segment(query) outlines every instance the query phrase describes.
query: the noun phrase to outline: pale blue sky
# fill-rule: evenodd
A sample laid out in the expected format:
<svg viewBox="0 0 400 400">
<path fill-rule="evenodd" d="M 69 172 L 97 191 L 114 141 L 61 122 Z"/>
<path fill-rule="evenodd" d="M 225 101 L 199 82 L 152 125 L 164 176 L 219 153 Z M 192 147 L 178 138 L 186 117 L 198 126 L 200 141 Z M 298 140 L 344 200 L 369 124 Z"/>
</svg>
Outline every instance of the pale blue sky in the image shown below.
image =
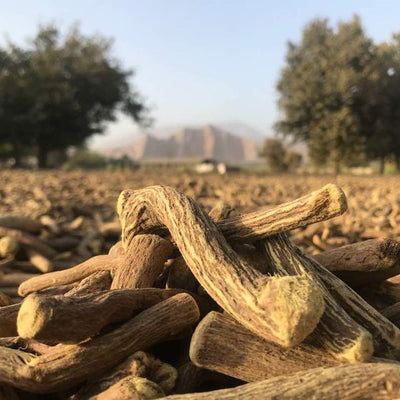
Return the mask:
<svg viewBox="0 0 400 400">
<path fill-rule="evenodd" d="M 328 17 L 334 24 L 340 19 L 349 20 L 354 12 L 360 15 L 368 34 L 377 41 L 388 40 L 392 32 L 400 31 L 400 1 L 394 1 L 348 0 L 326 1 L 316 0 L 304 1 L 218 0 L 67 0 L 0 0 L 0 42 L 8 35 L 11 39 L 20 42 L 34 33 L 38 23 L 54 22 L 63 29 L 75 21 L 80 21 L 83 33 L 98 33 L 115 38 L 114 54 L 123 61 L 124 67 L 134 67 L 137 73 L 133 81 L 138 89 L 148 100 L 153 109 L 152 113 L 156 120 L 155 128 L 174 125 L 196 125 L 210 122 L 239 121 L 254 127 L 264 134 L 272 133 L 271 126 L 277 117 L 275 85 L 284 61 L 287 40 L 299 40 L 302 27 L 315 16 Z M 136 129 L 132 122 L 124 118 L 109 127 L 107 137 L 95 142 L 102 144 L 133 133 Z"/>
</svg>

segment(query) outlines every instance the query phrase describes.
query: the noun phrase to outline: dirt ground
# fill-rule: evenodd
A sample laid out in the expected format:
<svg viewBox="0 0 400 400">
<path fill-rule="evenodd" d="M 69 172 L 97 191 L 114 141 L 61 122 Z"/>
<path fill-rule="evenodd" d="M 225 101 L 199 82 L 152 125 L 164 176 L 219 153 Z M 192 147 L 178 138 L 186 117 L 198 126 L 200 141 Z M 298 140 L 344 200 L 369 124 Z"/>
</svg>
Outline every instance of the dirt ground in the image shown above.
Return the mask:
<svg viewBox="0 0 400 400">
<path fill-rule="evenodd" d="M 52 170 L 47 171 L 5 170 L 0 172 L 0 216 L 10 214 L 27 216 L 38 220 L 45 215 L 51 217 L 59 226 L 74 223 L 81 231 L 97 229 L 112 221 L 117 222 L 116 203 L 121 190 L 129 188 L 141 188 L 151 185 L 166 185 L 174 187 L 197 200 L 208 210 L 218 202 L 223 201 L 236 207 L 239 212 L 252 211 L 261 207 L 268 207 L 297 198 L 328 183 L 336 183 L 343 189 L 347 196 L 349 208 L 345 215 L 326 222 L 310 226 L 304 230 L 292 232 L 292 238 L 306 250 L 313 253 L 356 241 L 385 236 L 400 239 L 400 177 L 356 176 L 308 176 L 286 175 L 260 175 L 245 173 L 234 173 L 221 176 L 217 174 L 201 175 L 165 170 L 142 170 L 123 172 L 97 171 L 77 171 L 71 172 Z"/>
</svg>

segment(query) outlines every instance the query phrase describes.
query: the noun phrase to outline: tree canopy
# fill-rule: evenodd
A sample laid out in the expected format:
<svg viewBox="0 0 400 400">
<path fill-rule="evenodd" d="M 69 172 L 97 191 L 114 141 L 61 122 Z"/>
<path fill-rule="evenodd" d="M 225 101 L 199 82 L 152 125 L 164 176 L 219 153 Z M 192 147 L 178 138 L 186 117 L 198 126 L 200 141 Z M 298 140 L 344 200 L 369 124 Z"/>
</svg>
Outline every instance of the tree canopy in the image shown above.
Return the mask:
<svg viewBox="0 0 400 400">
<path fill-rule="evenodd" d="M 265 140 L 265 141 L 261 150 L 259 154 L 261 157 L 265 158 L 267 165 L 268 169 L 272 172 L 283 172 L 287 170 L 287 166 L 285 162 L 286 155 L 286 151 L 282 143 L 279 139 L 275 138 L 269 138 Z"/>
<path fill-rule="evenodd" d="M 304 28 L 300 43 L 288 43 L 285 65 L 281 72 L 277 87 L 279 94 L 279 106 L 283 117 L 276 124 L 277 131 L 287 137 L 307 143 L 311 160 L 318 165 L 332 165 L 338 172 L 341 165 L 351 166 L 360 164 L 368 159 L 383 159 L 393 156 L 400 163 L 399 149 L 400 133 L 400 38 L 395 34 L 391 43 L 376 44 L 367 36 L 358 17 L 354 16 L 351 21 L 339 23 L 336 28 L 330 27 L 328 19 L 315 19 Z"/>
<path fill-rule="evenodd" d="M 84 143 L 86 139 L 94 134 L 103 133 L 107 122 L 115 120 L 119 111 L 128 115 L 137 123 L 145 125 L 151 123 L 144 101 L 130 83 L 134 71 L 124 69 L 119 61 L 112 56 L 112 40 L 98 35 L 92 36 L 84 36 L 75 25 L 63 36 L 54 25 L 40 27 L 36 35 L 24 48 L 10 42 L 4 48 L 0 48 L 0 148 L 6 146 L 17 162 L 23 154 L 34 150 L 40 167 L 46 166 L 49 151 L 62 149 Z"/>
<path fill-rule="evenodd" d="M 267 167 L 270 172 L 278 173 L 287 172 L 294 172 L 298 171 L 301 166 L 303 162 L 303 158 L 301 154 L 293 150 L 288 148 L 279 138 L 274 137 L 265 139 L 263 146 L 259 152 L 259 156 L 264 158 L 266 162 Z"/>
</svg>

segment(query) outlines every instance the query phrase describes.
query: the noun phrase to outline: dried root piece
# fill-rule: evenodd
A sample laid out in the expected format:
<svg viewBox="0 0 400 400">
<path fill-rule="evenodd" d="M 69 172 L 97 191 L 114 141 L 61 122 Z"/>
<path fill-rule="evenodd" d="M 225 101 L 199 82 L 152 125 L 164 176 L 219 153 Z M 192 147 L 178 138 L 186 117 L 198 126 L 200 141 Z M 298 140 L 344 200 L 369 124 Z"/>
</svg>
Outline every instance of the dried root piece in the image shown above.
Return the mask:
<svg viewBox="0 0 400 400">
<path fill-rule="evenodd" d="M 320 189 L 302 197 L 266 210 L 259 210 L 252 213 L 234 216 L 233 209 L 231 213 L 228 205 L 226 210 L 221 205 L 221 211 L 216 209 L 215 214 L 222 212 L 230 214 L 227 219 L 215 220 L 218 227 L 228 241 L 233 243 L 242 242 L 246 243 L 258 240 L 283 232 L 302 227 L 336 217 L 344 213 L 347 209 L 347 202 L 346 197 L 341 188 L 334 184 L 329 184 Z M 141 233 L 154 233 L 161 234 L 165 232 L 165 225 L 158 220 L 152 220 L 141 225 Z M 157 186 L 141 189 L 144 190 L 153 189 Z M 125 191 L 121 193 L 119 202 L 122 201 L 122 193 L 131 191 Z"/>
<path fill-rule="evenodd" d="M 98 228 L 102 236 L 107 237 L 113 237 L 117 238 L 120 237 L 121 233 L 121 227 L 119 221 L 117 220 L 118 221 L 106 222 L 102 222 L 98 224 Z"/>
<path fill-rule="evenodd" d="M 372 338 L 370 334 L 353 320 L 343 309 L 329 292 L 321 278 L 307 262 L 303 259 L 299 258 L 297 250 L 288 238 L 286 234 L 279 234 L 265 240 L 263 243 L 265 260 L 271 270 L 277 274 L 282 275 L 295 275 L 306 276 L 313 280 L 320 288 L 323 292 L 326 305 L 325 311 L 321 318 L 320 323 L 313 334 L 318 343 L 330 353 L 339 359 L 346 360 L 350 362 L 361 362 L 366 361 L 372 356 L 373 350 Z"/>
<path fill-rule="evenodd" d="M 65 296 L 82 296 L 101 292 L 110 289 L 112 281 L 110 271 L 98 271 L 81 280 L 78 285 L 74 287 L 65 294 Z"/>
<path fill-rule="evenodd" d="M 9 268 L 14 267 L 18 264 L 15 260 L 13 256 L 10 256 L 6 258 L 0 260 L 0 267 L 1 269 L 5 269 Z"/>
<path fill-rule="evenodd" d="M 113 289 L 132 288 L 141 288 L 152 287 L 155 281 L 163 270 L 165 261 L 169 258 L 173 251 L 172 244 L 168 241 L 156 235 L 137 235 L 131 242 L 129 247 L 125 252 L 124 260 L 116 270 L 111 288 Z"/>
<path fill-rule="evenodd" d="M 308 399 L 341 400 L 392 400 L 400 397 L 400 366 L 396 364 L 380 363 L 372 364 L 360 363 L 358 364 L 350 364 L 328 368 L 317 368 L 287 376 L 281 376 L 263 381 L 250 383 L 234 388 L 202 393 L 192 393 L 185 395 L 178 395 L 166 396 L 167 400 L 245 400 L 250 399 L 269 400 L 273 399 L 286 400 Z"/>
<path fill-rule="evenodd" d="M 13 304 L 13 302 L 9 296 L 4 293 L 0 291 L 0 308 L 6 306 Z"/>
<path fill-rule="evenodd" d="M 37 341 L 30 339 L 24 339 L 20 337 L 16 336 L 17 337 L 4 337 L 0 338 L 0 346 L 23 351 L 37 355 L 40 355 L 49 352 L 53 347 Z"/>
<path fill-rule="evenodd" d="M 40 218 L 40 223 L 55 235 L 59 235 L 61 233 L 61 229 L 57 222 L 50 216 L 48 215 L 42 215 Z"/>
<path fill-rule="evenodd" d="M 4 275 L 0 281 L 0 288 L 3 287 L 18 286 L 23 282 L 29 279 L 39 276 L 38 274 L 34 274 L 19 272 L 12 272 Z"/>
<path fill-rule="evenodd" d="M 229 218 L 234 217 L 238 214 L 234 207 L 226 203 L 222 202 L 218 202 L 210 211 L 208 214 L 211 219 L 215 222 L 225 220 Z"/>
<path fill-rule="evenodd" d="M 85 399 L 92 400 L 139 400 L 156 399 L 165 397 L 165 394 L 159 385 L 145 378 L 137 377 L 127 377 L 117 382 L 99 394 Z"/>
<path fill-rule="evenodd" d="M 57 255 L 57 251 L 52 248 L 39 239 L 34 236 L 22 231 L 14 229 L 8 228 L 0 227 L 0 236 L 7 236 L 11 237 L 21 243 L 33 249 L 38 253 L 50 259 Z"/>
<path fill-rule="evenodd" d="M 177 372 L 174 367 L 159 360 L 147 353 L 140 351 L 135 353 L 110 371 L 104 374 L 99 378 L 90 381 L 74 396 L 72 400 L 94 399 L 101 395 L 105 396 L 108 390 L 114 394 L 115 388 L 111 389 L 111 387 L 120 381 L 128 378 L 131 382 L 136 377 L 145 378 L 158 385 L 162 392 L 166 394 L 170 394 L 174 387 L 177 377 Z"/>
<path fill-rule="evenodd" d="M 137 351 L 145 349 L 161 341 L 165 341 L 173 335 L 193 325 L 199 319 L 199 310 L 193 298 L 186 294 L 179 294 L 147 309 L 132 319 L 110 332 L 78 345 L 57 345 L 50 351 L 38 357 L 31 354 L 8 348 L 0 347 L 0 382 L 34 393 L 51 393 L 70 388 L 79 383 L 116 365 L 125 358 Z"/>
<path fill-rule="evenodd" d="M 33 292 L 49 288 L 73 283 L 81 280 L 98 271 L 113 271 L 119 266 L 122 258 L 108 255 L 99 255 L 91 258 L 76 266 L 66 270 L 57 271 L 35 277 L 24 282 L 20 285 L 18 292 L 20 296 L 25 296 Z"/>
<path fill-rule="evenodd" d="M 199 286 L 198 282 L 191 271 L 187 266 L 185 260 L 180 256 L 173 260 L 173 261 L 168 272 L 168 278 L 166 284 L 166 288 L 182 288 L 191 292 L 196 292 Z"/>
<path fill-rule="evenodd" d="M 374 349 L 376 355 L 383 355 L 388 357 L 392 357 L 392 350 L 397 351 L 400 347 L 400 330 L 386 318 L 369 304 L 341 280 L 327 270 L 317 262 L 303 253 L 293 245 L 286 235 L 280 234 L 274 240 L 281 243 L 281 249 L 288 249 L 293 247 L 292 254 L 298 253 L 299 260 L 306 269 L 307 273 L 312 275 L 316 279 L 321 280 L 337 303 L 359 324 L 369 332 L 371 333 L 374 340 Z M 336 322 L 332 320 L 332 325 Z"/>
<path fill-rule="evenodd" d="M 314 283 L 307 278 L 299 277 L 268 277 L 250 267 L 241 260 L 228 244 L 216 227 L 200 207 L 190 198 L 169 187 L 154 186 L 139 191 L 123 191 L 119 197 L 118 208 L 123 232 L 122 239 L 124 248 L 128 249 L 135 235 L 159 230 L 160 226 L 166 226 L 188 266 L 198 281 L 217 303 L 249 329 L 264 338 L 284 346 L 292 346 L 298 344 L 314 330 L 324 310 L 324 303 L 321 292 Z"/>
<path fill-rule="evenodd" d="M 152 306 L 181 292 L 177 290 L 153 289 L 122 289 L 81 296 L 41 296 L 37 294 L 31 294 L 24 300 L 19 311 L 17 321 L 18 334 L 24 338 L 33 338 L 41 340 L 49 340 L 54 342 L 75 343 L 96 335 L 100 332 L 102 328 L 109 324 L 126 320 L 143 310 Z"/>
<path fill-rule="evenodd" d="M 312 345 L 308 341 L 290 349 L 286 349 L 262 339 L 253 334 L 228 315 L 215 312 L 210 312 L 198 325 L 191 339 L 190 352 L 190 357 L 193 363 L 200 367 L 212 370 L 249 382 L 257 381 L 281 375 L 291 374 L 312 368 L 339 364 L 338 360 L 328 354 L 325 350 Z"/>
<path fill-rule="evenodd" d="M 59 296 L 63 295 L 68 296 L 77 296 L 85 294 L 88 294 L 109 288 L 111 284 L 111 279 L 108 271 L 101 271 L 96 274 L 96 279 L 91 275 L 86 279 L 82 280 L 80 284 L 72 288 L 69 286 L 58 286 L 55 288 L 45 290 L 41 293 L 41 297 L 48 296 Z M 8 305 L 0 308 L 0 337 L 17 335 L 17 317 L 22 303 L 13 304 L 12 300 L 8 300 L 12 302 Z M 33 280 L 40 279 L 43 275 L 31 279 Z M 67 326 L 70 326 L 68 322 Z"/>
<path fill-rule="evenodd" d="M 0 217 L 0 227 L 13 229 L 27 232 L 32 233 L 36 233 L 40 231 L 43 226 L 41 222 L 28 217 L 16 215 L 4 215 Z"/>
<path fill-rule="evenodd" d="M 381 313 L 398 327 L 400 327 L 400 301 L 396 303 L 387 307 L 380 311 Z"/>
<path fill-rule="evenodd" d="M 200 387 L 202 383 L 203 375 L 206 370 L 198 367 L 194 365 L 191 361 L 187 361 L 178 368 L 178 378 L 174 389 L 174 393 L 180 394 L 197 392 Z"/>
<path fill-rule="evenodd" d="M 0 257 L 5 258 L 10 257 L 14 257 L 17 253 L 19 249 L 19 244 L 17 240 L 13 238 L 8 236 L 3 236 L 5 237 L 0 238 Z"/>
<path fill-rule="evenodd" d="M 243 382 L 226 375 L 213 371 L 197 367 L 190 360 L 178 367 L 178 378 L 173 393 L 180 394 L 206 391 L 237 386 Z"/>
<path fill-rule="evenodd" d="M 2 288 L 1 286 L 1 291 L 12 299 L 17 297 L 18 295 L 18 286 L 3 286 Z"/>
<path fill-rule="evenodd" d="M 400 300 L 400 283 L 387 280 L 387 281 L 380 283 L 376 289 L 378 293 L 391 299 L 392 302 L 399 302 Z"/>
<path fill-rule="evenodd" d="M 332 295 L 339 304 L 353 319 L 371 333 L 374 341 L 374 347 L 375 355 L 391 358 L 397 353 L 400 348 L 400 330 L 391 322 L 378 311 L 370 305 L 360 296 L 341 280 L 327 270 L 317 262 L 304 254 L 301 255 L 302 259 L 309 262 L 312 266 L 314 270 L 321 278 Z"/>
<path fill-rule="evenodd" d="M 50 246 L 58 251 L 65 252 L 63 251 L 68 251 L 74 249 L 80 244 L 80 240 L 78 237 L 74 236 L 64 235 L 66 236 L 58 237 L 51 237 L 46 240 L 46 243 Z"/>
<path fill-rule="evenodd" d="M 182 256 L 180 256 L 173 260 L 168 272 L 168 277 L 166 285 L 167 288 L 182 288 L 187 290 L 191 292 L 196 292 L 199 286 L 198 282 L 191 271 L 187 266 L 185 261 Z M 230 217 L 235 215 L 236 213 L 235 209 L 228 204 L 222 202 L 218 202 L 211 210 L 208 215 L 214 222 L 229 218 Z"/>
<path fill-rule="evenodd" d="M 385 280 L 400 273 L 400 242 L 386 238 L 380 239 L 373 239 L 344 246 L 312 256 L 316 260 L 327 269 L 352 286 L 361 286 L 370 283 L 374 283 Z"/>
<path fill-rule="evenodd" d="M 15 336 L 17 335 L 17 327 L 16 323 L 18 314 L 21 304 L 17 303 L 2 307 L 0 307 L 0 337 Z"/>
<path fill-rule="evenodd" d="M 265 238 L 276 234 L 305 226 L 332 218 L 342 214 L 347 210 L 347 203 L 345 195 L 337 185 L 329 184 L 322 188 L 307 195 L 297 199 L 263 211 L 256 211 L 252 213 L 246 214 L 223 220 L 217 223 L 218 228 L 229 242 L 249 242 Z"/>
<path fill-rule="evenodd" d="M 125 252 L 122 243 L 122 241 L 119 241 L 113 245 L 110 249 L 108 254 L 111 256 L 115 257 L 124 255 Z"/>
<path fill-rule="evenodd" d="M 40 272 L 45 273 L 47 273 L 53 271 L 53 266 L 50 260 L 35 250 L 27 246 L 26 248 L 26 252 L 28 256 L 29 260 L 30 263 L 37 268 Z"/>
</svg>

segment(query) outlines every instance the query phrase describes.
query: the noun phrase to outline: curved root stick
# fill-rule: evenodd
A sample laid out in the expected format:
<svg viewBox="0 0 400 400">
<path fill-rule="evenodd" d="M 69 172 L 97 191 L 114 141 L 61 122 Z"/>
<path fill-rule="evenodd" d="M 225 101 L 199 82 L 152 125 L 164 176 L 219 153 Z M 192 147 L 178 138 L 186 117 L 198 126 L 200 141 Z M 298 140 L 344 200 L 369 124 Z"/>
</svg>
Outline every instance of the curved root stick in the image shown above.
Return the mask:
<svg viewBox="0 0 400 400">
<path fill-rule="evenodd" d="M 131 242 L 136 235 L 166 226 L 187 264 L 199 282 L 217 303 L 249 329 L 263 338 L 284 346 L 292 346 L 299 343 L 314 330 L 324 310 L 324 303 L 321 291 L 310 279 L 302 277 L 267 277 L 244 263 L 230 247 L 221 233 L 203 210 L 190 198 L 169 187 L 155 186 L 140 190 L 122 192 L 119 198 L 118 207 L 122 228 L 122 242 L 125 249 L 129 248 Z"/>
</svg>

